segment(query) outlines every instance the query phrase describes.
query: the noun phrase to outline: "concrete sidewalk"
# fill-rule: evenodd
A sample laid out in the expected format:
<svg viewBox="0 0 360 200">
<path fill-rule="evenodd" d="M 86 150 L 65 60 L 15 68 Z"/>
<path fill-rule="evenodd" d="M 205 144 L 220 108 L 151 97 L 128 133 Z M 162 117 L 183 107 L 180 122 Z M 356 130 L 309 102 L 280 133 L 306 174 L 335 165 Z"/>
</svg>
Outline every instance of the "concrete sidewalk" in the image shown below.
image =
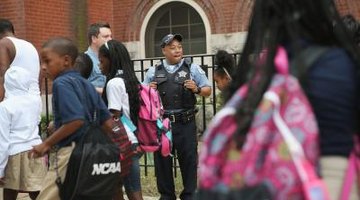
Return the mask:
<svg viewBox="0 0 360 200">
<path fill-rule="evenodd" d="M 28 196 L 28 195 L 24 193 L 20 193 L 18 196 L 17 200 L 31 200 Z M 143 199 L 146 200 L 156 200 L 160 198 L 158 197 L 152 197 L 144 196 Z M 0 188 L 0 200 L 3 200 L 3 190 L 4 189 Z M 127 199 L 126 196 L 125 199 Z"/>
</svg>

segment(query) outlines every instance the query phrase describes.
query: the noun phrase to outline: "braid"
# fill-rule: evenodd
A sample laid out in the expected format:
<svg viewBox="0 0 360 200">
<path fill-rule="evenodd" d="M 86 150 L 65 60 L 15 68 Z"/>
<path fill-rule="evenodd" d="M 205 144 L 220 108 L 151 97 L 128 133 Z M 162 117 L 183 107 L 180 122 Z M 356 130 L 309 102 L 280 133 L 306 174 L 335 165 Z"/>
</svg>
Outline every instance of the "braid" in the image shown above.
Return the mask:
<svg viewBox="0 0 360 200">
<path fill-rule="evenodd" d="M 135 74 L 133 63 L 131 60 L 129 53 L 126 48 L 121 42 L 115 40 L 111 40 L 107 42 L 108 48 L 104 45 L 100 48 L 99 53 L 101 52 L 105 57 L 109 58 L 110 62 L 110 71 L 107 77 L 107 82 L 114 77 L 119 76 L 119 70 L 122 70 L 122 74 L 120 76 L 124 81 L 127 94 L 128 94 L 130 107 L 130 117 L 133 123 L 136 125 L 138 117 L 139 107 L 140 109 L 139 88 L 139 82 Z M 103 93 L 103 97 L 107 95 Z"/>
</svg>

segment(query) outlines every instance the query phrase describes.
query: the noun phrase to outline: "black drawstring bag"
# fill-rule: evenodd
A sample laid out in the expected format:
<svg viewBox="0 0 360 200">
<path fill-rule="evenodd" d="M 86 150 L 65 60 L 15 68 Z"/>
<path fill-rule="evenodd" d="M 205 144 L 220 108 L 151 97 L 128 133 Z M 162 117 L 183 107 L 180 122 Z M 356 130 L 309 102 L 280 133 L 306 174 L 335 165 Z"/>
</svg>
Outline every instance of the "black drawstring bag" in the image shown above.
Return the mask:
<svg viewBox="0 0 360 200">
<path fill-rule="evenodd" d="M 111 200 L 120 181 L 120 172 L 119 149 L 102 130 L 100 125 L 90 124 L 82 137 L 75 147 L 70 157 L 65 179 L 62 184 L 59 176 L 56 182 L 58 183 L 60 196 L 62 200 L 100 200 Z"/>
</svg>

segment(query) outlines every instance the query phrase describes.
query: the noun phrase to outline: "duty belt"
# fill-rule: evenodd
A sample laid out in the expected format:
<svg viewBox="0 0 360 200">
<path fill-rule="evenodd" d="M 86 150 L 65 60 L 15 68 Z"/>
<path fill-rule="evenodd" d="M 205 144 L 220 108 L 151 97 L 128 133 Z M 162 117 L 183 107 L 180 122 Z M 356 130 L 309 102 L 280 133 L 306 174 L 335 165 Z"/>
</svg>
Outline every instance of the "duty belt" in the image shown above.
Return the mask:
<svg viewBox="0 0 360 200">
<path fill-rule="evenodd" d="M 178 112 L 165 112 L 164 114 L 164 118 L 169 118 L 170 121 L 174 123 L 187 123 L 191 121 L 195 120 L 195 111 L 193 110 L 186 110 L 188 111 Z"/>
</svg>

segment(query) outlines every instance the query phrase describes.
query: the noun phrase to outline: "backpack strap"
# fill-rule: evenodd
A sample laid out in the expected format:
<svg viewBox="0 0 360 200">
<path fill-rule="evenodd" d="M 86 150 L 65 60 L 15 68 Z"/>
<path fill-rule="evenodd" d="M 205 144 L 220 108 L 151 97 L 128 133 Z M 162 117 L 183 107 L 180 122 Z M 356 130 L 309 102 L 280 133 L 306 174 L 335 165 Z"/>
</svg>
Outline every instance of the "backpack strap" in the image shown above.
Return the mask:
<svg viewBox="0 0 360 200">
<path fill-rule="evenodd" d="M 131 132 L 135 132 L 137 128 L 136 127 L 130 119 L 126 116 L 122 114 L 120 118 L 121 122 L 128 127 Z"/>
<path fill-rule="evenodd" d="M 308 47 L 302 51 L 291 60 L 290 66 L 292 74 L 296 76 L 299 80 L 302 86 L 306 85 L 307 75 L 307 71 L 318 59 L 319 58 L 330 49 L 330 47 L 318 46 L 311 46 L 309 47 Z"/>
<path fill-rule="evenodd" d="M 352 150 L 348 159 L 348 165 L 345 174 L 344 178 L 341 192 L 339 200 L 349 200 L 350 198 L 351 190 L 353 189 L 353 185 L 358 183 L 356 182 L 359 172 L 360 174 L 360 162 L 359 158 L 360 150 L 360 146 L 359 135 L 355 135 L 353 141 L 354 141 L 354 145 L 353 150 Z"/>
<path fill-rule="evenodd" d="M 355 152 L 351 152 L 348 162 L 348 167 L 347 167 L 343 182 L 342 189 L 340 196 L 340 200 L 349 200 L 350 198 L 351 191 L 353 187 L 354 182 L 357 175 L 356 168 L 356 162 L 357 156 Z"/>
</svg>

